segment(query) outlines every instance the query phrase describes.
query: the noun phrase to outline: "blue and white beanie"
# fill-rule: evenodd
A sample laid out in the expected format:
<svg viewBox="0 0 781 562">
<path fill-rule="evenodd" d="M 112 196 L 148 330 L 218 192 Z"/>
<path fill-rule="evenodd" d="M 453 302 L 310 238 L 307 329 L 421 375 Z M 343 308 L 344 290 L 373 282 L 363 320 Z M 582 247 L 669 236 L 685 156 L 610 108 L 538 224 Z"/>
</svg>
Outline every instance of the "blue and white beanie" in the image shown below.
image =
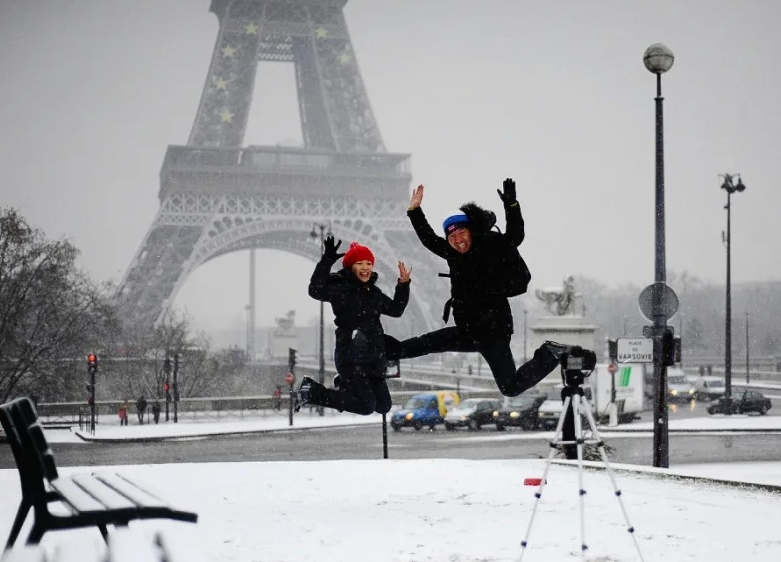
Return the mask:
<svg viewBox="0 0 781 562">
<path fill-rule="evenodd" d="M 467 227 L 469 222 L 468 217 L 463 213 L 458 213 L 447 217 L 443 223 L 443 228 L 446 236 L 458 229 Z"/>
</svg>

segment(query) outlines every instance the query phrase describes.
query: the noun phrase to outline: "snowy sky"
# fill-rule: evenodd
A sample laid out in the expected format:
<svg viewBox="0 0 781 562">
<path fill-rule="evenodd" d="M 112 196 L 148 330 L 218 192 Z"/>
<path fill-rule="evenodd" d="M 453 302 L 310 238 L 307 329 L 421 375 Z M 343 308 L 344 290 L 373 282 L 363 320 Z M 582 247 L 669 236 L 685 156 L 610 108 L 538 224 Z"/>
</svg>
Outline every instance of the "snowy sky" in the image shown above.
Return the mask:
<svg viewBox="0 0 781 562">
<path fill-rule="evenodd" d="M 349 0 L 345 10 L 357 57 L 386 144 L 392 151 L 412 153 L 413 182 L 428 185 L 424 209 L 437 222 L 469 198 L 500 209 L 495 189 L 507 175 L 517 178 L 528 230 L 523 249 L 534 275 L 533 288 L 560 284 L 565 274 L 586 275 L 613 284 L 653 281 L 654 77 L 641 64 L 647 45 L 664 41 L 676 54 L 676 64 L 664 78 L 667 199 L 667 265 L 717 282 L 723 278 L 725 254 L 721 240 L 726 196 L 717 173 L 741 172 L 748 189 L 733 199 L 733 278 L 735 282 L 781 278 L 781 245 L 777 232 L 777 156 L 781 148 L 781 68 L 775 59 L 781 48 L 781 4 L 770 0 L 709 0 L 633 2 L 614 0 L 539 2 L 508 0 Z M 76 0 L 65 2 L 6 0 L 0 4 L 0 76 L 4 86 L 0 112 L 0 182 L 3 204 L 15 206 L 51 236 L 69 236 L 83 251 L 82 265 L 99 279 L 120 279 L 158 211 L 158 175 L 167 144 L 184 144 L 192 125 L 217 31 L 217 18 L 208 12 L 209 0 Z M 248 258 L 245 252 L 213 260 L 194 273 L 175 300 L 195 316 L 199 325 L 217 329 L 243 327 Z M 300 140 L 292 67 L 262 63 L 245 144 L 270 144 Z M 292 307 L 298 310 L 302 325 L 318 313 L 318 305 L 305 295 L 312 264 L 295 256 L 264 250 L 259 253 L 258 324 L 268 324 Z"/>
</svg>

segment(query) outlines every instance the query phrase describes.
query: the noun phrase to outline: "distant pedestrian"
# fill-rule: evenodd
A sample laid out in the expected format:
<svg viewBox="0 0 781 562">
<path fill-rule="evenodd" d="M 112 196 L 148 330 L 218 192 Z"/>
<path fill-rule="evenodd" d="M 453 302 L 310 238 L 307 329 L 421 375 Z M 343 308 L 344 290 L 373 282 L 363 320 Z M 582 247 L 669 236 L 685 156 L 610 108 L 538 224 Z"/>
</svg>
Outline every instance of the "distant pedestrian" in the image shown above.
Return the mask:
<svg viewBox="0 0 781 562">
<path fill-rule="evenodd" d="M 129 402 L 126 398 L 123 403 L 120 405 L 118 413 L 120 421 L 121 426 L 128 426 L 128 420 Z"/>
<path fill-rule="evenodd" d="M 276 410 L 281 410 L 281 387 L 277 385 L 273 392 L 273 398 L 274 406 Z"/>
<path fill-rule="evenodd" d="M 154 423 L 158 425 L 160 416 L 161 408 L 159 403 L 157 400 L 153 403 L 152 408 L 152 412 Z"/>
<path fill-rule="evenodd" d="M 145 413 L 147 406 L 147 401 L 142 394 L 136 402 L 137 413 L 139 421 L 139 424 L 143 424 L 144 413 Z"/>
</svg>

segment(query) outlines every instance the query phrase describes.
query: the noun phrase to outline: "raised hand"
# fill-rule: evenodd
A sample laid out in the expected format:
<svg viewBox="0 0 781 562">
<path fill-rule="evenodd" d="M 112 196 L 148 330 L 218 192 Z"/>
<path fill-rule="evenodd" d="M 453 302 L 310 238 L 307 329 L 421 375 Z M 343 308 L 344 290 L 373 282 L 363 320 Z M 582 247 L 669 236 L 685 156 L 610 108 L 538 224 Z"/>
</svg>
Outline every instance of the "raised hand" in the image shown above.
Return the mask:
<svg viewBox="0 0 781 562">
<path fill-rule="evenodd" d="M 409 209 L 415 209 L 419 207 L 422 203 L 424 192 L 424 185 L 420 185 L 415 189 L 413 191 L 412 196 L 410 202 Z"/>
<path fill-rule="evenodd" d="M 399 276 L 399 283 L 405 283 L 410 281 L 410 279 L 412 268 L 407 269 L 406 265 L 401 261 L 398 262 Z"/>
<path fill-rule="evenodd" d="M 338 260 L 340 257 L 344 256 L 344 253 L 337 253 L 337 251 L 340 246 L 342 241 L 335 242 L 334 236 L 329 236 L 324 239 L 323 246 L 324 247 L 323 256 L 324 257 L 331 259 L 334 261 Z"/>
<path fill-rule="evenodd" d="M 516 191 L 516 185 L 513 179 L 508 178 L 503 181 L 503 190 L 497 190 L 498 193 L 504 204 L 508 205 L 513 203 L 517 200 Z"/>
</svg>

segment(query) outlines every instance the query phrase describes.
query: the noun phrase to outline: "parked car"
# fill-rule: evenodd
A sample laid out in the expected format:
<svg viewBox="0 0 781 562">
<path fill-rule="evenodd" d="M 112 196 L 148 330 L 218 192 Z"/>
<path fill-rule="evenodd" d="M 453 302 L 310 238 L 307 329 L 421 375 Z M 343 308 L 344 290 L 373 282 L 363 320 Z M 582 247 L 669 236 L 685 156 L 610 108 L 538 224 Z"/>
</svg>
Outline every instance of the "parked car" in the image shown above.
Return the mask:
<svg viewBox="0 0 781 562">
<path fill-rule="evenodd" d="M 394 431 L 399 431 L 403 427 L 412 427 L 416 430 L 420 430 L 423 426 L 427 426 L 434 430 L 437 424 L 443 423 L 447 411 L 457 405 L 460 401 L 460 397 L 456 392 L 444 391 L 419 393 L 411 397 L 400 410 L 395 411 L 391 418 L 390 424 Z"/>
<path fill-rule="evenodd" d="M 696 391 L 695 385 L 689 382 L 686 375 L 682 373 L 671 373 L 668 369 L 668 375 L 667 379 L 668 387 L 668 402 L 690 402 L 694 400 Z"/>
<path fill-rule="evenodd" d="M 466 427 L 472 430 L 479 430 L 484 425 L 493 423 L 493 412 L 501 406 L 501 400 L 492 398 L 471 398 L 463 401 L 448 411 L 444 419 L 445 428 L 450 431 L 454 430 L 459 427 Z"/>
<path fill-rule="evenodd" d="M 757 412 L 761 415 L 765 415 L 772 406 L 771 400 L 756 390 L 736 390 L 732 392 L 731 405 L 731 413 L 736 414 L 740 414 L 752 412 Z M 727 413 L 727 401 L 724 394 L 706 406 L 708 414 Z"/>
<path fill-rule="evenodd" d="M 521 395 L 508 399 L 504 405 L 497 410 L 493 412 L 493 420 L 496 426 L 497 431 L 503 431 L 509 426 L 514 426 L 529 430 L 536 429 L 538 425 L 538 411 L 540 406 L 547 398 L 546 394 L 538 393 L 536 394 L 527 392 Z"/>
<path fill-rule="evenodd" d="M 725 383 L 723 378 L 712 376 L 698 377 L 695 383 L 695 395 L 697 399 L 713 400 L 725 393 Z"/>
</svg>

